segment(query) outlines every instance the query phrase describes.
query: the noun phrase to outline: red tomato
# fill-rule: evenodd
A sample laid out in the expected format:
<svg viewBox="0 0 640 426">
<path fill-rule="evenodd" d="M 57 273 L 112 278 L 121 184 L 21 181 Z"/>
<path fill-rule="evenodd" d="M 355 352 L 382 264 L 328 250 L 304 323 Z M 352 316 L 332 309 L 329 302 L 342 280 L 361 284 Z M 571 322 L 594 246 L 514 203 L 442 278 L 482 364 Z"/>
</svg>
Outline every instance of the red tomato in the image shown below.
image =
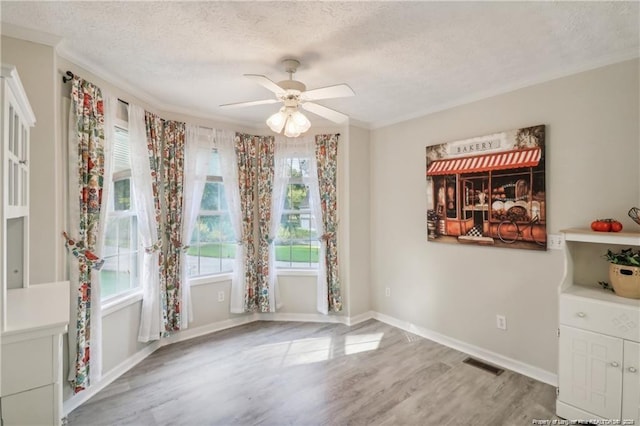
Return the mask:
<svg viewBox="0 0 640 426">
<path fill-rule="evenodd" d="M 609 232 L 611 229 L 611 224 L 608 220 L 599 219 L 597 220 L 592 222 L 591 225 L 591 229 L 598 232 Z"/>
<path fill-rule="evenodd" d="M 622 224 L 618 221 L 616 220 L 612 220 L 611 223 L 611 231 L 614 232 L 620 232 L 623 228 Z"/>
</svg>

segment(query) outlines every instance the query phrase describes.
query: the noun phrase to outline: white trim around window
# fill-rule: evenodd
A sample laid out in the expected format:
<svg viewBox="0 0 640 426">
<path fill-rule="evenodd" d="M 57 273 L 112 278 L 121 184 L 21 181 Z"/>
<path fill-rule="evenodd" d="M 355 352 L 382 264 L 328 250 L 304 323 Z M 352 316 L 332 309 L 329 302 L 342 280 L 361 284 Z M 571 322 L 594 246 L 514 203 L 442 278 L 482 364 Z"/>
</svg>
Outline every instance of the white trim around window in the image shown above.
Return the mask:
<svg viewBox="0 0 640 426">
<path fill-rule="evenodd" d="M 279 276 L 309 276 L 318 277 L 318 269 L 316 268 L 314 269 L 277 269 L 276 274 Z"/>
<path fill-rule="evenodd" d="M 102 301 L 102 308 L 101 312 L 103 318 L 104 317 L 122 309 L 128 306 L 136 303 L 142 300 L 143 296 L 142 289 L 139 287 L 127 293 L 122 293 L 118 295 L 108 299 Z"/>
<path fill-rule="evenodd" d="M 206 285 L 215 283 L 227 281 L 231 281 L 233 276 L 232 272 L 219 273 L 221 274 L 200 276 L 196 276 L 192 278 L 189 278 L 189 283 L 191 287 L 198 286 Z"/>
</svg>

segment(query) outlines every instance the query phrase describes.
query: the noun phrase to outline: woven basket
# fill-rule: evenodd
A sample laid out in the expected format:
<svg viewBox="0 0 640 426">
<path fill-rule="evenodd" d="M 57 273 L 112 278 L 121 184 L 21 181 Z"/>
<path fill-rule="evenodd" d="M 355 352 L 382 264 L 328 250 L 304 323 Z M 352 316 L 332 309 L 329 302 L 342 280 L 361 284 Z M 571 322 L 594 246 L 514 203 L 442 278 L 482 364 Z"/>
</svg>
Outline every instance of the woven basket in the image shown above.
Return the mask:
<svg viewBox="0 0 640 426">
<path fill-rule="evenodd" d="M 640 267 L 625 266 L 611 263 L 609 270 L 609 278 L 612 284 L 614 290 L 617 295 L 622 297 L 636 299 L 640 299 Z"/>
</svg>

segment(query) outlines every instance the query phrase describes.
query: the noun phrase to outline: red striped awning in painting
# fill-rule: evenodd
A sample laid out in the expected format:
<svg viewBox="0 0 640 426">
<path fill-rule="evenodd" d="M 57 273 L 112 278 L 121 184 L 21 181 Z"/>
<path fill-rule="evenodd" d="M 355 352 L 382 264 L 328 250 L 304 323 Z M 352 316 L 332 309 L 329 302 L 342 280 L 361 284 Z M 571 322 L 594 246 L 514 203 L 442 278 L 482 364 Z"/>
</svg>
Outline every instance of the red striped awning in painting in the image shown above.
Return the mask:
<svg viewBox="0 0 640 426">
<path fill-rule="evenodd" d="M 515 168 L 532 167 L 537 166 L 541 157 L 541 148 L 530 148 L 476 156 L 432 161 L 429 165 L 427 171 L 427 176 L 440 175 L 447 175 L 465 173 L 473 173 L 491 170 L 511 169 Z"/>
</svg>

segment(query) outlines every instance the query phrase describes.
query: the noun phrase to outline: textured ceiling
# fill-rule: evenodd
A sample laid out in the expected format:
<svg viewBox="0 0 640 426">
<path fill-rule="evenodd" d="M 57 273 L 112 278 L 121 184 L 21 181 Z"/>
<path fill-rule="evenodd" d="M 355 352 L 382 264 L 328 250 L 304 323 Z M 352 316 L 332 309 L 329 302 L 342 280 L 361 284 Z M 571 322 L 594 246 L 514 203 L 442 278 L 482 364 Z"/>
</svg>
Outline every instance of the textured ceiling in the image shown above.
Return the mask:
<svg viewBox="0 0 640 426">
<path fill-rule="evenodd" d="M 221 111 L 219 104 L 270 98 L 271 93 L 241 75 L 246 73 L 263 74 L 277 82 L 287 77 L 279 62 L 286 57 L 296 57 L 303 63 L 295 77 L 311 88 L 347 82 L 357 94 L 352 98 L 322 100 L 317 103 L 339 110 L 362 124 L 376 127 L 585 69 L 639 56 L 639 2 L 228 2 L 12 2 L 2 0 L 0 14 L 5 28 L 21 27 L 60 36 L 59 53 L 119 82 L 139 95 L 157 100 L 166 108 L 212 118 L 258 124 L 279 107 L 271 105 Z"/>
</svg>

